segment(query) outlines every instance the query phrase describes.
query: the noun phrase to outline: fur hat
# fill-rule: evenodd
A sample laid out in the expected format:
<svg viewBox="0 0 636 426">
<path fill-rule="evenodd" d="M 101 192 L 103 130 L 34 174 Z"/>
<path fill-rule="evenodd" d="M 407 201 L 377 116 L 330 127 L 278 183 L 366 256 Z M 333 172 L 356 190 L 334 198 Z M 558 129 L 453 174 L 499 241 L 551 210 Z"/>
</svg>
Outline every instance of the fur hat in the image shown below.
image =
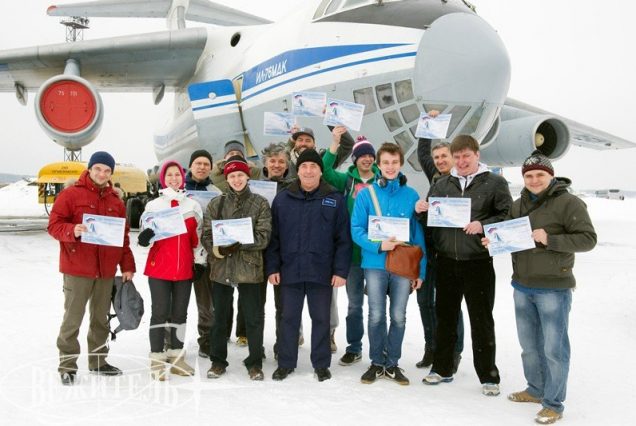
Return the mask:
<svg viewBox="0 0 636 426">
<path fill-rule="evenodd" d="M 108 153 L 104 151 L 98 151 L 91 155 L 88 165 L 88 170 L 95 164 L 102 164 L 110 167 L 111 171 L 114 172 L 115 166 L 115 161 L 113 157 Z"/>
<path fill-rule="evenodd" d="M 235 156 L 230 157 L 225 164 L 223 172 L 227 179 L 227 175 L 233 172 L 240 171 L 244 173 L 249 177 L 250 175 L 250 170 L 249 166 L 246 161 L 243 157 L 238 155 L 233 155 Z"/>
<path fill-rule="evenodd" d="M 322 173 L 324 170 L 323 163 L 321 157 L 316 150 L 312 149 L 304 149 L 300 154 L 297 159 L 296 164 L 297 171 L 300 169 L 300 165 L 304 162 L 313 162 L 317 164 L 320 168 Z"/>
<path fill-rule="evenodd" d="M 188 168 L 190 168 L 195 160 L 200 157 L 204 157 L 208 159 L 210 162 L 211 167 L 213 164 L 213 159 L 211 155 L 207 150 L 202 149 L 194 151 L 191 155 L 190 160 L 188 166 Z"/>
<path fill-rule="evenodd" d="M 240 151 L 243 157 L 245 157 L 245 146 L 240 142 L 236 140 L 231 140 L 226 143 L 224 147 L 224 158 L 228 153 L 232 151 Z"/>
<path fill-rule="evenodd" d="M 160 171 L 159 177 L 162 188 L 167 188 L 165 181 L 165 175 L 169 167 L 173 166 L 177 166 L 180 172 L 182 177 L 182 181 L 179 189 L 183 189 L 185 184 L 185 174 L 181 165 L 177 161 L 173 160 L 166 160 L 162 165 Z"/>
<path fill-rule="evenodd" d="M 367 140 L 365 136 L 360 135 L 356 138 L 356 142 L 353 147 L 352 152 L 352 156 L 351 154 L 353 164 L 355 165 L 357 160 L 364 155 L 371 155 L 375 159 L 376 157 L 375 150 L 372 144 Z"/>
<path fill-rule="evenodd" d="M 521 169 L 522 175 L 529 171 L 534 170 L 542 170 L 554 176 L 554 169 L 550 160 L 550 159 L 543 154 L 539 151 L 535 150 L 524 162 Z"/>
</svg>

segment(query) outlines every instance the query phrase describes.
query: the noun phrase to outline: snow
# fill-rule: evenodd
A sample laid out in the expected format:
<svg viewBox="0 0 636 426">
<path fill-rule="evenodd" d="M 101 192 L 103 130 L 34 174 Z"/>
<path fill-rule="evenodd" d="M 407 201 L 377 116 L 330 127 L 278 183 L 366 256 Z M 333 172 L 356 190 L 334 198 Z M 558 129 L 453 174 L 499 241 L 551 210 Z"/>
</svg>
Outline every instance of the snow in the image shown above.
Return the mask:
<svg viewBox="0 0 636 426">
<path fill-rule="evenodd" d="M 148 371 L 150 297 L 146 278 L 139 272 L 134 280 L 146 303 L 146 313 L 138 330 L 122 332 L 111 346 L 109 360 L 126 372 L 122 377 L 104 378 L 88 374 L 86 356 L 86 318 L 79 337 L 84 354 L 80 357 L 79 384 L 73 387 L 61 387 L 57 373 L 56 338 L 63 312 L 63 296 L 58 264 L 58 243 L 42 231 L 17 233 L 0 233 L 0 320 L 5 348 L 1 350 L 0 407 L 1 424 L 110 425 L 224 423 L 275 425 L 369 424 L 530 425 L 540 406 L 533 404 L 519 404 L 508 401 L 504 395 L 524 388 L 509 279 L 511 271 L 509 256 L 496 258 L 497 295 L 494 313 L 498 345 L 497 363 L 501 373 L 502 396 L 483 397 L 472 364 L 470 337 L 467 332 L 462 363 L 453 383 L 427 387 L 420 382 L 428 370 L 417 370 L 414 365 L 422 357 L 423 335 L 415 294 L 410 298 L 401 365 L 412 385 L 403 387 L 384 379 L 367 386 L 358 381 L 368 366 L 368 343 L 365 335 L 363 361 L 347 368 L 336 364 L 346 346 L 345 321 L 347 303 L 345 290 L 339 293 L 340 326 L 335 334 L 340 351 L 332 359 L 333 380 L 317 383 L 309 362 L 310 321 L 305 311 L 306 344 L 300 348 L 298 370 L 281 383 L 270 380 L 276 365 L 273 358 L 274 324 L 273 290 L 269 290 L 266 311 L 265 340 L 267 358 L 264 364 L 265 382 L 251 382 L 241 362 L 248 350 L 229 344 L 227 375 L 215 380 L 205 378 L 210 361 L 197 357 L 196 330 L 196 305 L 191 295 L 187 335 L 188 362 L 196 367 L 195 378 L 172 376 L 167 383 L 151 382 Z M 620 425 L 633 424 L 635 371 L 631 357 L 636 352 L 635 325 L 636 246 L 633 229 L 636 218 L 636 199 L 621 201 L 585 198 L 599 236 L 598 246 L 591 252 L 577 255 L 575 272 L 578 282 L 570 318 L 572 356 L 565 416 L 559 424 L 593 425 L 600 424 Z M 15 184 L 0 191 L 0 217 L 8 210 L 38 216 L 42 207 L 34 204 L 23 194 L 31 188 Z M 142 271 L 148 249 L 133 245 L 138 271 Z"/>
</svg>

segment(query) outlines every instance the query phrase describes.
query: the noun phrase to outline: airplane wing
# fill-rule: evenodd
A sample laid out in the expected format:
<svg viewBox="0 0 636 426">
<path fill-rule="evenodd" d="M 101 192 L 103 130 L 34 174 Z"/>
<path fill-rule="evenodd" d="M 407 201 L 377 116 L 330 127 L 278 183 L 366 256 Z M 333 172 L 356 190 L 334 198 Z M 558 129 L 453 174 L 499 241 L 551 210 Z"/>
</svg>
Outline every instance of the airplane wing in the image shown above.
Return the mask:
<svg viewBox="0 0 636 426">
<path fill-rule="evenodd" d="M 47 14 L 51 16 L 111 17 L 137 17 L 166 18 L 174 0 L 102 0 L 76 3 L 64 5 L 56 5 L 48 7 Z M 187 6 L 184 19 L 192 21 L 225 26 L 242 25 L 257 25 L 271 23 L 269 20 L 206 0 L 189 0 L 186 4 Z"/>
<path fill-rule="evenodd" d="M 555 117 L 564 122 L 568 127 L 570 134 L 571 142 L 575 145 L 598 150 L 617 149 L 632 148 L 636 147 L 636 143 L 624 139 L 564 117 L 552 113 L 510 98 L 506 98 L 505 105 L 525 111 L 542 115 L 547 114 Z"/>
<path fill-rule="evenodd" d="M 131 91 L 152 91 L 154 87 L 163 84 L 170 90 L 182 85 L 193 75 L 199 59 L 206 44 L 208 33 L 204 27 L 171 31 L 166 31 L 67 43 L 22 48 L 0 51 L 0 92 L 16 91 L 16 84 L 27 90 L 37 90 L 44 81 L 56 75 L 63 73 L 66 60 L 72 58 L 79 61 L 81 68 L 81 76 L 89 81 L 102 91 L 120 92 Z"/>
</svg>

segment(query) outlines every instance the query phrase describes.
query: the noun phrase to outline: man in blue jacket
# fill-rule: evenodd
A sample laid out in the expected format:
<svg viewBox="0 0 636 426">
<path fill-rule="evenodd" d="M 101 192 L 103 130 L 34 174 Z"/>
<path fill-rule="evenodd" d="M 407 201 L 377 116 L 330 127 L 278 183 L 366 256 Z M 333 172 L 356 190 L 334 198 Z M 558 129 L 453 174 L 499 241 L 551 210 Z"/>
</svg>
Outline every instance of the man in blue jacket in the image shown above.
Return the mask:
<svg viewBox="0 0 636 426">
<path fill-rule="evenodd" d="M 344 286 L 349 270 L 352 247 L 347 209 L 342 194 L 322 180 L 323 164 L 319 154 L 314 149 L 306 149 L 299 156 L 297 162 L 298 180 L 277 195 L 272 204 L 272 235 L 266 254 L 266 272 L 269 282 L 275 285 L 281 285 L 282 317 L 278 357 L 278 367 L 271 377 L 275 380 L 283 380 L 296 369 L 298 353 L 298 336 L 304 301 L 306 294 L 312 325 L 311 348 L 311 362 L 318 380 L 323 381 L 332 378 L 329 369 L 331 361 L 330 338 L 330 307 L 333 287 Z"/>
<path fill-rule="evenodd" d="M 415 190 L 406 184 L 406 178 L 400 171 L 404 163 L 404 155 L 399 146 L 391 143 L 384 143 L 377 152 L 377 164 L 381 173 L 373 184 L 359 192 L 355 202 L 351 222 L 352 235 L 354 242 L 360 246 L 362 255 L 361 265 L 366 282 L 369 308 L 368 330 L 371 365 L 361 378 L 362 383 L 369 384 L 382 376 L 394 381 L 401 385 L 408 385 L 409 381 L 398 366 L 405 329 L 407 303 L 411 289 L 419 289 L 426 274 L 426 256 L 421 259 L 419 277 L 414 280 L 391 273 L 385 269 L 387 252 L 394 250 L 399 244 L 408 243 L 420 246 L 424 252 L 424 237 L 422 229 L 417 220 L 414 209 L 419 196 Z M 382 241 L 373 241 L 369 239 L 369 215 L 404 219 L 408 220 L 408 241 L 399 241 L 393 236 Z M 386 307 L 387 293 L 390 301 L 390 325 L 387 332 Z"/>
</svg>

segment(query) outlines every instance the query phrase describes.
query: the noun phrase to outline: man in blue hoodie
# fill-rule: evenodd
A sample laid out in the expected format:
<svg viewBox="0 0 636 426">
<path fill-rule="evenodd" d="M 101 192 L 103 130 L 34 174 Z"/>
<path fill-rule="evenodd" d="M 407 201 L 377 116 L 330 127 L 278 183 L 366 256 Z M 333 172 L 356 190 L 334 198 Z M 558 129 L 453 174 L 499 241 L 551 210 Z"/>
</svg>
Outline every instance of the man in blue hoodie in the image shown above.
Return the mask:
<svg viewBox="0 0 636 426">
<path fill-rule="evenodd" d="M 421 259 L 419 277 L 413 280 L 388 272 L 385 268 L 387 252 L 394 250 L 399 244 L 408 243 L 420 246 L 425 251 L 424 237 L 422 227 L 418 224 L 414 208 L 419 196 L 415 190 L 406 184 L 406 176 L 399 172 L 404 163 L 404 155 L 399 146 L 391 143 L 384 143 L 377 152 L 377 164 L 381 173 L 372 185 L 360 191 L 356 199 L 351 220 L 352 235 L 354 242 L 360 246 L 362 254 L 361 264 L 366 282 L 369 307 L 368 333 L 369 339 L 371 365 L 361 378 L 362 383 L 373 383 L 377 378 L 385 377 L 394 381 L 401 385 L 408 385 L 409 381 L 398 366 L 405 329 L 407 303 L 411 290 L 420 288 L 426 273 L 426 256 Z M 380 241 L 369 240 L 368 224 L 370 215 L 406 219 L 409 223 L 409 241 L 399 241 L 394 237 Z M 387 293 L 390 301 L 390 325 L 387 333 L 386 308 Z M 376 208 L 371 190 L 374 191 L 378 206 Z"/>
</svg>

